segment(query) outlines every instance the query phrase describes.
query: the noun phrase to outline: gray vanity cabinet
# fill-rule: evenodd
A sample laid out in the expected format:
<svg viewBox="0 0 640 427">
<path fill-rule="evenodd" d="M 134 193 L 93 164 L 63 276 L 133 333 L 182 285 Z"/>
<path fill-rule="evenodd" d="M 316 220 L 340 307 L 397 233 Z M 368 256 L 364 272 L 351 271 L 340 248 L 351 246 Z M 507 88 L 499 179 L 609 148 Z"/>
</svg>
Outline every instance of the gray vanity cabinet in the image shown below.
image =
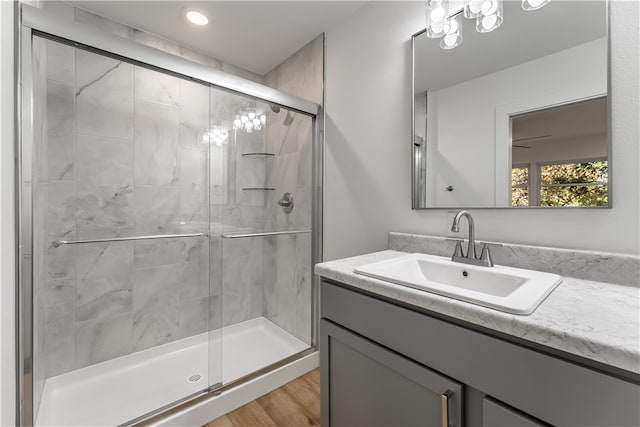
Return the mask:
<svg viewBox="0 0 640 427">
<path fill-rule="evenodd" d="M 328 321 L 321 320 L 322 340 L 321 346 L 326 350 L 328 362 L 325 372 L 331 387 L 324 387 L 322 397 L 330 410 L 322 414 L 323 425 L 337 426 L 459 426 L 462 419 L 462 385 L 423 366 L 375 344 Z"/>
<path fill-rule="evenodd" d="M 638 378 L 616 375 L 583 364 L 580 358 L 548 353 L 540 348 L 533 348 L 504 336 L 464 324 L 341 284 L 323 280 L 321 286 L 320 354 L 321 363 L 322 423 L 324 427 L 363 426 L 414 426 L 433 425 L 454 427 L 545 426 L 640 426 L 640 389 Z M 446 406 L 444 394 L 450 395 Z"/>
</svg>

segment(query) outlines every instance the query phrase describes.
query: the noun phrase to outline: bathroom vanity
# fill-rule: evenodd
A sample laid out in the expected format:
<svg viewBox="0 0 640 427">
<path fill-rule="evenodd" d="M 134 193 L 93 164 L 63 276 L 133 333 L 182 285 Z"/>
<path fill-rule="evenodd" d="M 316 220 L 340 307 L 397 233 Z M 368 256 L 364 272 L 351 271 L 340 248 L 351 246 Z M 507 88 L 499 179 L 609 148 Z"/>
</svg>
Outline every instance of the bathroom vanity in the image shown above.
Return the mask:
<svg viewBox="0 0 640 427">
<path fill-rule="evenodd" d="M 316 273 L 322 276 L 320 333 L 322 386 L 322 421 L 324 426 L 417 425 L 460 426 L 636 426 L 640 424 L 640 395 L 639 332 L 636 328 L 638 292 L 636 288 L 587 281 L 568 277 L 531 316 L 517 316 L 356 274 L 353 269 L 370 262 L 402 256 L 404 252 L 385 251 L 316 265 Z M 599 295 L 600 313 L 592 313 L 590 304 L 578 304 L 586 290 L 593 295 Z M 625 299 L 627 304 L 617 304 L 618 299 Z"/>
</svg>

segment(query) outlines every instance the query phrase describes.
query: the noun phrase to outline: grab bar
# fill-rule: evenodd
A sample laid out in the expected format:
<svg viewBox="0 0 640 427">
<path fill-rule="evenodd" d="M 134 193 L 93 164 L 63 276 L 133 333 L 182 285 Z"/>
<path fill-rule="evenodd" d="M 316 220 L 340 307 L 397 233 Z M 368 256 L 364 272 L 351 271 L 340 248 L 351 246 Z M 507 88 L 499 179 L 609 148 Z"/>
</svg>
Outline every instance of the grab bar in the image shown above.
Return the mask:
<svg viewBox="0 0 640 427">
<path fill-rule="evenodd" d="M 191 234 L 178 234 L 162 235 L 140 236 L 125 237 L 111 238 L 97 239 L 83 240 L 76 240 L 70 241 L 66 240 L 56 241 L 53 242 L 53 246 L 56 248 L 62 245 L 77 244 L 92 243 L 115 242 L 121 241 L 144 240 L 160 239 L 175 238 L 198 237 L 208 237 L 208 234 L 202 233 L 193 233 Z"/>
<path fill-rule="evenodd" d="M 278 231 L 272 232 L 245 233 L 240 233 L 222 234 L 221 237 L 225 239 L 247 238 L 252 237 L 274 236 L 279 235 L 284 235 L 297 234 L 310 233 L 313 231 L 309 229 L 303 229 L 301 230 Z"/>
</svg>

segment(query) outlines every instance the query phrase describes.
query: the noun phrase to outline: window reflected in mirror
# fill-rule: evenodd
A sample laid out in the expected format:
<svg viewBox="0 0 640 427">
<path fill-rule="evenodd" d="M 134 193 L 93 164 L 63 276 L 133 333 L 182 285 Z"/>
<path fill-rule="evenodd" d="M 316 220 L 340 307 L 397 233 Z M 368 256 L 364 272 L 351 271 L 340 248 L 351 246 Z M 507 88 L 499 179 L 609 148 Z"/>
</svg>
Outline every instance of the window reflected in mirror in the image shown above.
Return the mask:
<svg viewBox="0 0 640 427">
<path fill-rule="evenodd" d="M 601 97 L 543 110 L 526 113 L 511 118 L 512 144 L 511 207 L 539 206 L 548 207 L 608 207 L 608 160 L 607 97 Z"/>
</svg>

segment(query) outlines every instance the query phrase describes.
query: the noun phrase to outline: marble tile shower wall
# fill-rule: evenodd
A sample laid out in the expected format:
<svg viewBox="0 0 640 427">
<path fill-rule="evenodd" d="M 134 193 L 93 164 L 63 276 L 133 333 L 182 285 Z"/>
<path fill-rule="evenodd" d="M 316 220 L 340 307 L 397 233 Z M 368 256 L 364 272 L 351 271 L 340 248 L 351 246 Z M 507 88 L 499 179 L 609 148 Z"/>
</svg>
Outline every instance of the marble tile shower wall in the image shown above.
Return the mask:
<svg viewBox="0 0 640 427">
<path fill-rule="evenodd" d="M 289 121 L 284 110 L 280 113 L 268 115 L 266 130 L 266 150 L 277 155 L 267 162 L 266 185 L 277 189 L 266 196 L 266 211 L 268 227 L 275 230 L 294 229 L 310 229 L 312 216 L 312 147 L 313 131 L 311 117 L 297 113 L 291 113 Z M 310 344 L 311 338 L 312 277 L 311 268 L 311 234 L 297 234 L 264 239 L 265 267 L 265 313 L 266 317 L 303 341 Z M 324 36 L 320 35 L 265 76 L 265 84 L 323 105 L 323 66 Z M 285 214 L 277 202 L 284 192 L 290 192 L 294 198 L 295 208 L 290 214 Z"/>
<path fill-rule="evenodd" d="M 51 242 L 62 239 L 82 239 L 197 232 L 208 232 L 208 152 L 201 142 L 203 132 L 209 125 L 209 88 L 92 53 L 47 41 L 47 125 L 48 129 L 47 200 L 48 204 L 46 229 L 48 242 L 45 299 L 46 331 L 45 348 L 47 377 L 59 374 L 208 330 L 210 297 L 209 282 L 209 246 L 205 238 L 186 238 L 173 240 L 99 243 L 54 247 Z"/>
</svg>

